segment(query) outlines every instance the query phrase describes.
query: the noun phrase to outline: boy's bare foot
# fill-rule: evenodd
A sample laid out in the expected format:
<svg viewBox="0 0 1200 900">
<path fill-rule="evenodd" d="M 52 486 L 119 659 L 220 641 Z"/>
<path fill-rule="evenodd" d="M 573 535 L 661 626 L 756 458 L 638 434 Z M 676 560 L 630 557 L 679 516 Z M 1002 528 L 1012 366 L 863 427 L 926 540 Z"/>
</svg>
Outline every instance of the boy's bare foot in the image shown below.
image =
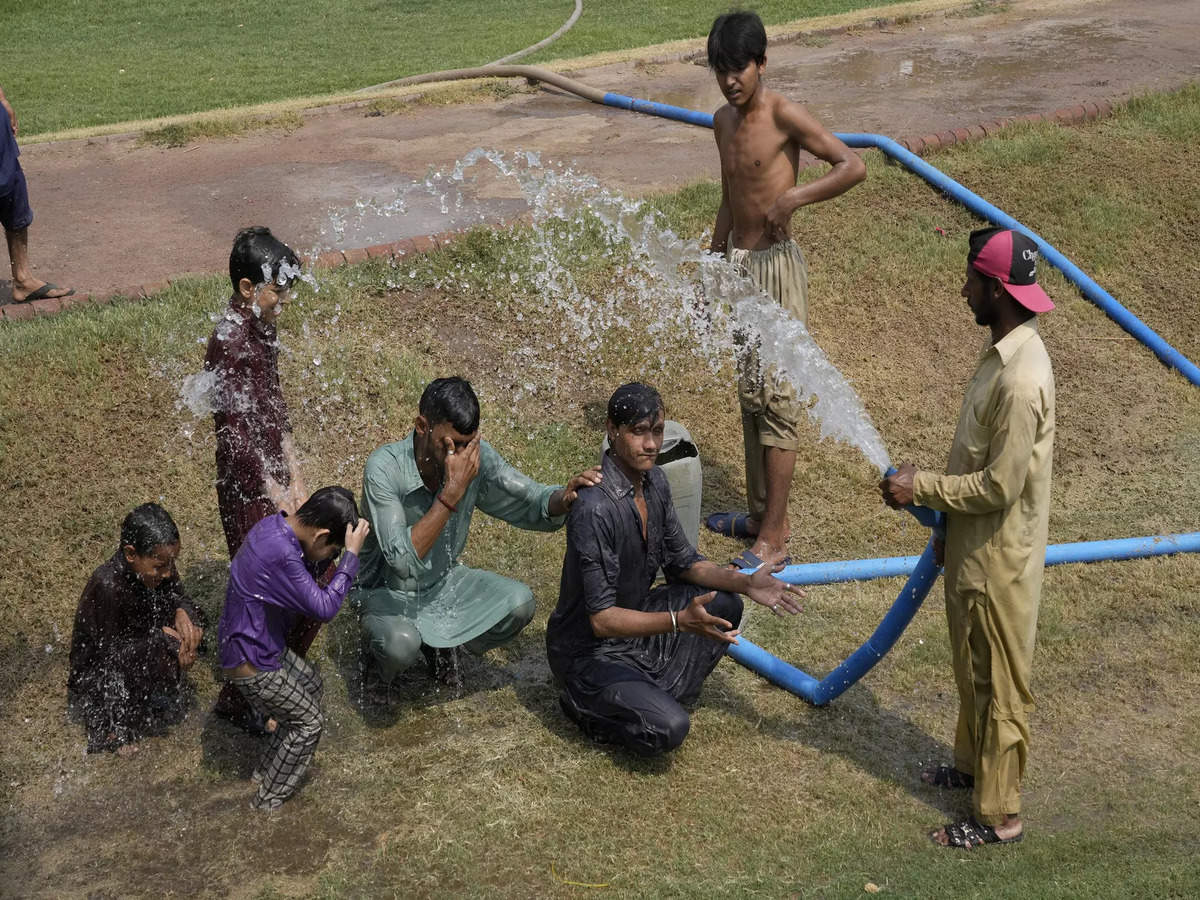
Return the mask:
<svg viewBox="0 0 1200 900">
<path fill-rule="evenodd" d="M 786 538 L 779 546 L 759 536 L 749 551 L 767 564 L 772 566 L 784 561 L 787 557 Z"/>
<path fill-rule="evenodd" d="M 128 758 L 139 752 L 140 748 L 137 744 L 124 744 L 117 748 L 115 752 L 117 756 L 124 758 Z"/>
<path fill-rule="evenodd" d="M 23 282 L 14 282 L 12 289 L 12 300 L 17 303 L 30 302 L 40 299 L 55 299 L 73 295 L 75 289 L 59 287 L 55 284 L 34 279 Z"/>
</svg>

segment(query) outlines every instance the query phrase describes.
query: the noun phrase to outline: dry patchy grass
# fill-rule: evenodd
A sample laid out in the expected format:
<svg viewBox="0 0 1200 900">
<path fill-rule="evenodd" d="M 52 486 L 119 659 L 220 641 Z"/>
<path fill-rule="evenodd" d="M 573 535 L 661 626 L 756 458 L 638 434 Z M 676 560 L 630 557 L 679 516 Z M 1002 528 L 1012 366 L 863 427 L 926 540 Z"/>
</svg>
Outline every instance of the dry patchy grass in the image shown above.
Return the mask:
<svg viewBox="0 0 1200 900">
<path fill-rule="evenodd" d="M 708 683 L 688 741 L 672 759 L 644 762 L 586 743 L 560 715 L 543 657 L 544 621 L 554 603 L 563 537 L 527 534 L 481 519 L 469 545 L 469 561 L 527 580 L 540 604 L 536 622 L 510 646 L 468 663 L 463 694 L 441 693 L 418 674 L 406 675 L 385 703 L 360 696 L 354 615 L 344 611 L 314 647 L 327 678 L 330 725 L 310 781 L 280 815 L 251 817 L 245 807 L 254 742 L 205 716 L 218 688 L 210 668 L 195 671 L 196 712 L 169 738 L 147 741 L 135 759 L 83 755 L 83 733 L 64 719 L 66 652 L 74 603 L 89 571 L 110 553 L 119 517 L 138 501 L 162 498 L 184 532 L 183 572 L 195 597 L 215 614 L 222 596 L 225 560 L 212 494 L 212 427 L 177 405 L 181 378 L 200 367 L 200 345 L 225 295 L 217 279 L 176 286 L 152 303 L 81 312 L 0 330 L 0 440 L 8 513 L 0 587 L 0 756 L 4 761 L 3 884 L 29 896 L 578 896 L 570 882 L 608 884 L 619 896 L 852 896 L 872 881 L 896 896 L 1190 896 L 1200 888 L 1192 824 L 1197 814 L 1200 562 L 1195 556 L 1048 569 L 1040 623 L 1033 756 L 1025 790 L 1030 837 L 1020 848 L 966 858 L 934 848 L 922 834 L 960 806 L 917 781 L 919 763 L 945 758 L 955 708 L 940 603 L 931 598 L 889 658 L 827 709 L 814 709 L 725 662 Z M 487 437 L 516 464 L 551 482 L 591 462 L 600 438 L 594 412 L 618 381 L 638 374 L 656 382 L 703 450 L 706 510 L 741 504 L 741 446 L 729 364 L 715 371 L 690 353 L 686 334 L 669 336 L 666 366 L 618 329 L 590 353 L 561 340 L 563 324 L 503 274 L 520 269 L 530 234 L 477 232 L 457 247 L 396 270 L 379 262 L 329 275 L 293 309 L 283 330 L 283 376 L 311 485 L 335 481 L 357 487 L 366 453 L 407 430 L 421 385 L 435 373 L 462 372 L 481 388 Z M 982 337 L 958 295 L 971 216 L 900 171 L 871 159 L 869 182 L 848 198 L 801 215 L 797 235 L 811 258 L 814 335 L 858 390 L 895 457 L 940 466 Z M 1195 259 L 1178 249 L 1196 243 L 1200 155 L 1190 129 L 1200 118 L 1200 91 L 1144 101 L 1112 120 L 1075 129 L 1031 128 L 937 156 L 934 162 L 1039 230 L 1193 359 L 1200 327 Z M 1044 278 L 1058 305 L 1042 328 L 1057 370 L 1059 425 L 1051 534 L 1056 541 L 1194 530 L 1200 498 L 1200 396 L 1052 274 Z M 876 474 L 856 451 L 814 438 L 792 491 L 793 556 L 802 561 L 917 552 L 921 529 L 877 502 Z M 895 597 L 897 582 L 814 587 L 798 622 L 750 614 L 748 636 L 812 672 L 826 672 L 863 639 Z M 708 227 L 718 189 L 702 185 L 657 202 L 685 232 Z M 576 274 L 599 297 L 613 271 L 585 265 Z M 704 534 L 701 548 L 720 559 L 740 545 Z"/>
</svg>

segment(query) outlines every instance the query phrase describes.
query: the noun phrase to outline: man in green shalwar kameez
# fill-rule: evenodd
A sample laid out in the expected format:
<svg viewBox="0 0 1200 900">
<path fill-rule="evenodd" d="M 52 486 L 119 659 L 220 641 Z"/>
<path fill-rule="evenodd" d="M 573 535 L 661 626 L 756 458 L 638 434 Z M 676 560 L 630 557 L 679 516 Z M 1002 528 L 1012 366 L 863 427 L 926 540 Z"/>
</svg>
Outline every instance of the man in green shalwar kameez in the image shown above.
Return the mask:
<svg viewBox="0 0 1200 900">
<path fill-rule="evenodd" d="M 459 564 L 475 508 L 525 530 L 553 531 L 561 527 L 580 487 L 600 483 L 599 466 L 576 476 L 563 488 L 539 484 L 509 465 L 479 434 L 479 402 L 469 383 L 458 377 L 434 380 L 423 393 L 413 431 L 403 440 L 379 447 L 368 459 L 364 473 L 363 508 L 372 528 L 362 552 L 357 595 L 368 658 L 385 682 L 416 662 L 423 651 L 433 667 L 431 648 L 464 647 L 475 655 L 509 641 L 531 621 L 536 610 L 531 590 L 519 581 Z"/>
</svg>

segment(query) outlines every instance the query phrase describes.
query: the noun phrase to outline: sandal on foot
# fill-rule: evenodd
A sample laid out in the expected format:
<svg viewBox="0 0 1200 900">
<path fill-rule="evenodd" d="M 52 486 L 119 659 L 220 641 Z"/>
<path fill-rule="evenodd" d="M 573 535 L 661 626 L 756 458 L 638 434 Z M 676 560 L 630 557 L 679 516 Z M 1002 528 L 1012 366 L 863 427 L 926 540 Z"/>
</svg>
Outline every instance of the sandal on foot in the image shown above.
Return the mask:
<svg viewBox="0 0 1200 900">
<path fill-rule="evenodd" d="M 954 790 L 974 788 L 974 776 L 949 765 L 939 765 L 937 766 L 924 768 L 921 773 L 921 779 L 923 783 L 936 787 Z"/>
<path fill-rule="evenodd" d="M 50 296 L 52 292 L 62 290 L 58 285 L 48 282 L 36 289 L 19 301 L 14 298 L 14 302 L 19 303 L 30 303 L 42 299 L 59 299 L 74 295 L 75 291 L 73 288 L 65 290 L 63 294 L 57 294 L 51 298 Z"/>
<path fill-rule="evenodd" d="M 746 549 L 729 563 L 729 567 L 741 570 L 756 570 L 764 565 L 766 562 L 748 549 Z M 779 562 L 785 566 L 790 565 L 792 561 L 790 557 L 785 557 Z"/>
<path fill-rule="evenodd" d="M 729 537 L 744 539 L 756 538 L 756 534 L 748 530 L 749 515 L 744 513 L 730 512 L 721 512 L 709 515 L 705 521 L 706 528 L 716 533 Z"/>
<path fill-rule="evenodd" d="M 1023 831 L 1010 838 L 1000 838 L 992 826 L 981 824 L 972 817 L 957 823 L 949 823 L 943 827 L 949 843 L 942 845 L 936 838 L 936 832 L 930 833 L 930 839 L 941 846 L 959 849 L 972 849 L 976 847 L 991 844 L 1014 844 L 1020 842 L 1024 835 Z"/>
</svg>

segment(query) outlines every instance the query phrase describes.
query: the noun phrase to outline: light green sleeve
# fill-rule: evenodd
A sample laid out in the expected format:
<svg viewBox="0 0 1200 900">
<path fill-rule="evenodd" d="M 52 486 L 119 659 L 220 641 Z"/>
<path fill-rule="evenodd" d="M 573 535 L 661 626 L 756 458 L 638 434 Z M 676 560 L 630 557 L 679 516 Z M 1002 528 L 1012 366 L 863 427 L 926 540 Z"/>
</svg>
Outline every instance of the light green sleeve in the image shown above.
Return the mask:
<svg viewBox="0 0 1200 900">
<path fill-rule="evenodd" d="M 372 534 L 387 565 L 398 577 L 416 579 L 419 573 L 430 571 L 433 552 L 424 560 L 417 555 L 411 540 L 411 529 L 404 505 L 404 498 L 413 486 L 400 483 L 404 480 L 398 476 L 388 454 L 375 451 L 368 460 L 364 471 L 363 500 L 372 528 Z"/>
<path fill-rule="evenodd" d="M 564 524 L 566 516 L 551 517 L 547 508 L 551 497 L 558 487 L 542 485 L 512 467 L 487 442 L 481 442 L 481 454 L 480 487 L 475 507 L 490 515 L 522 529 L 540 531 L 555 531 Z"/>
</svg>

